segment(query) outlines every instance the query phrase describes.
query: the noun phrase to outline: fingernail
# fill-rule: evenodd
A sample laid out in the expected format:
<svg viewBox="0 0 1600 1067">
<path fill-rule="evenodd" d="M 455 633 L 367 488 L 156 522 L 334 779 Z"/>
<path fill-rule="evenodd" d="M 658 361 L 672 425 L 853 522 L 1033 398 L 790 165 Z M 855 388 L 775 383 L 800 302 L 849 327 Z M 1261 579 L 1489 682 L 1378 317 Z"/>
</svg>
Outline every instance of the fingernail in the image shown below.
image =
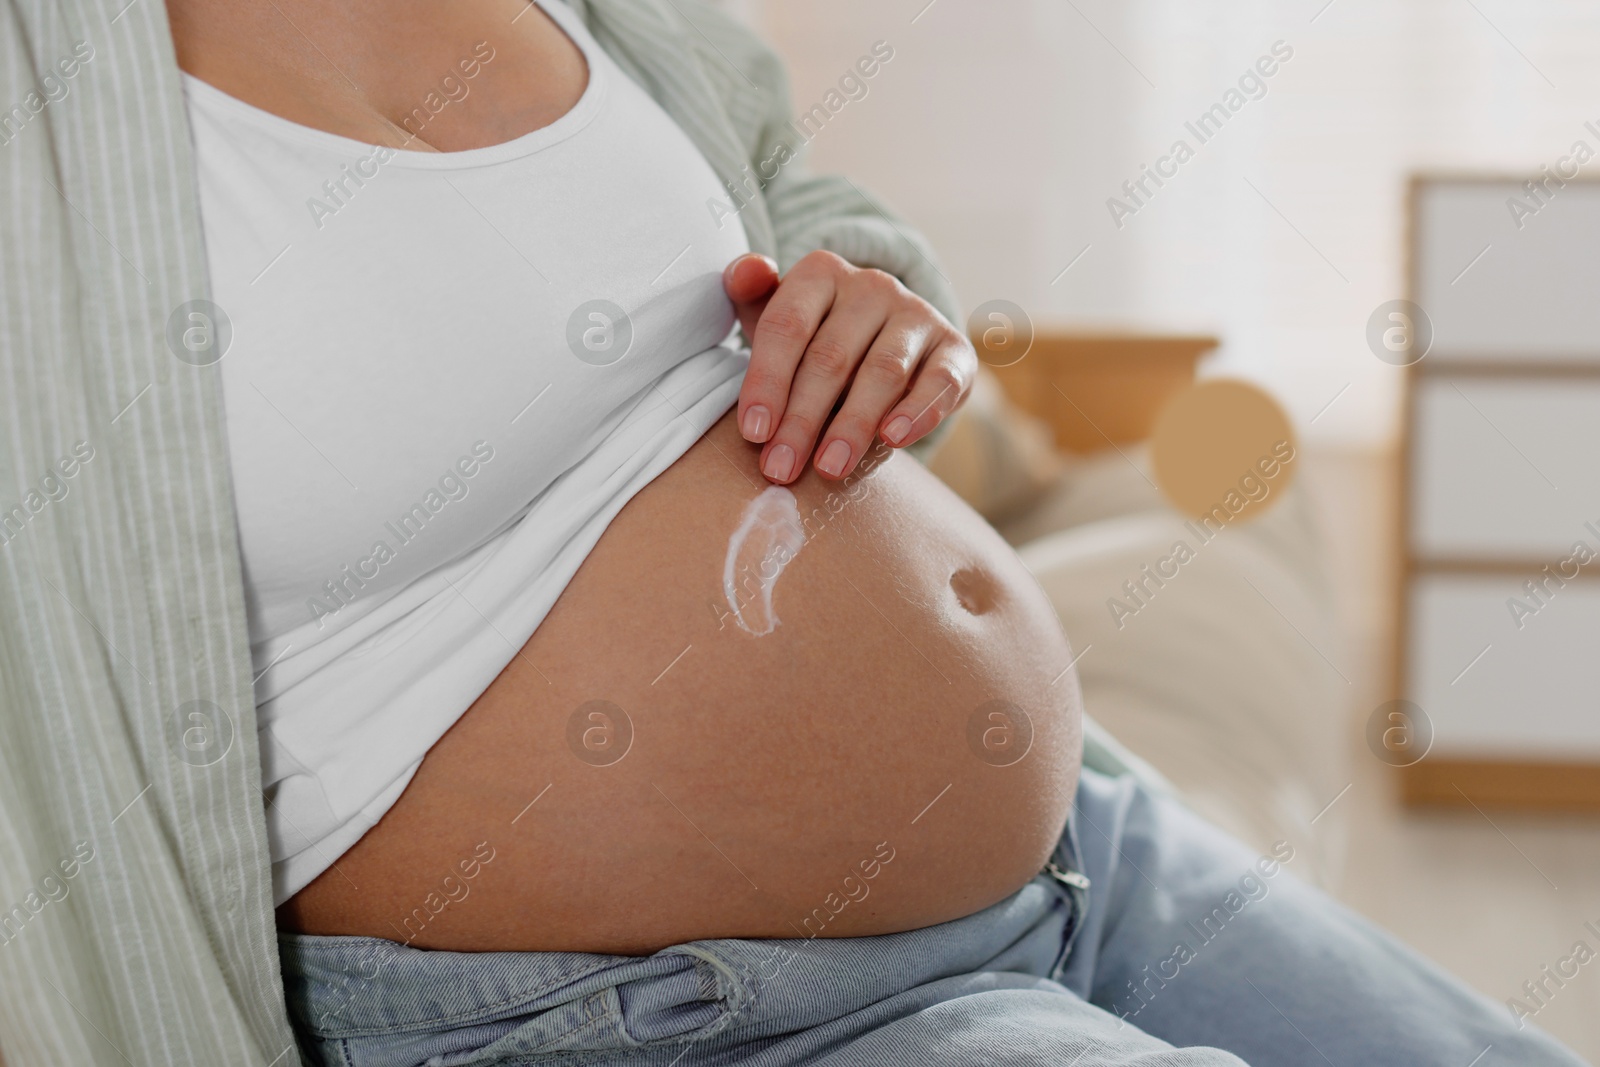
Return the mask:
<svg viewBox="0 0 1600 1067">
<path fill-rule="evenodd" d="M 901 415 L 890 421 L 884 431 L 884 436 L 892 445 L 898 445 L 904 440 L 911 430 L 913 420 L 909 416 Z"/>
<path fill-rule="evenodd" d="M 851 456 L 851 447 L 847 442 L 841 439 L 834 439 L 822 452 L 817 461 L 817 467 L 824 474 L 830 477 L 838 477 L 843 471 Z"/>
<path fill-rule="evenodd" d="M 795 463 L 795 452 L 791 447 L 785 444 L 780 444 L 771 450 L 763 468 L 763 472 L 767 478 L 775 482 L 787 482 L 791 476 Z"/>
<path fill-rule="evenodd" d="M 770 415 L 767 409 L 761 405 L 753 405 L 745 411 L 742 423 L 742 434 L 749 441 L 757 443 L 764 443 L 768 434 L 770 423 Z"/>
</svg>

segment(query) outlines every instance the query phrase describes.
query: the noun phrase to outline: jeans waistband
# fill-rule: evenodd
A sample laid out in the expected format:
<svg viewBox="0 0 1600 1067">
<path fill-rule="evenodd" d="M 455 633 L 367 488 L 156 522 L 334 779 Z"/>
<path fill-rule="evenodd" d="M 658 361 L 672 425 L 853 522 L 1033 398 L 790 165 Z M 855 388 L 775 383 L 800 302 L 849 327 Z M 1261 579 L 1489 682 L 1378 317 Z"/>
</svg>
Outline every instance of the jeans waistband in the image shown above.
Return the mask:
<svg viewBox="0 0 1600 1067">
<path fill-rule="evenodd" d="M 469 1056 L 474 1049 L 502 1055 L 633 1048 L 653 1043 L 703 1040 L 730 1028 L 776 1033 L 815 1026 L 910 988 L 980 970 L 1006 970 L 1053 978 L 1059 974 L 1087 905 L 1087 882 L 1078 871 L 1076 834 L 1070 821 L 1044 871 L 1012 896 L 976 914 L 931 927 L 872 937 L 763 940 L 721 939 L 684 943 L 644 958 L 568 952 L 464 953 L 417 949 L 384 939 L 280 934 L 280 947 L 290 1005 L 300 1029 L 321 1044 L 338 1043 L 346 1063 L 366 1065 L 419 1062 L 433 1056 Z"/>
</svg>

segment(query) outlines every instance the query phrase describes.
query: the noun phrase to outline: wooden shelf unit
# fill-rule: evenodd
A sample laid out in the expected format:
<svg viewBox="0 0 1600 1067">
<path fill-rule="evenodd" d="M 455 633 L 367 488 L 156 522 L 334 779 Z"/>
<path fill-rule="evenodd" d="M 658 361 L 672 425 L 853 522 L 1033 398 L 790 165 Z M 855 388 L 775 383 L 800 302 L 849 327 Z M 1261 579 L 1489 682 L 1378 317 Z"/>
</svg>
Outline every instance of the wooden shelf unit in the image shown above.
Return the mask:
<svg viewBox="0 0 1600 1067">
<path fill-rule="evenodd" d="M 1593 684 L 1599 658 L 1552 654 L 1588 642 L 1600 654 L 1600 561 L 1567 576 L 1548 606 L 1562 609 L 1520 630 L 1503 602 L 1581 538 L 1600 551 L 1600 534 L 1585 531 L 1585 520 L 1600 526 L 1600 509 L 1583 507 L 1582 496 L 1600 500 L 1600 476 L 1560 478 L 1571 499 L 1563 500 L 1544 469 L 1554 452 L 1535 448 L 1538 436 L 1570 430 L 1580 441 L 1587 407 L 1600 416 L 1600 315 L 1588 311 L 1600 273 L 1586 252 L 1600 236 L 1600 180 L 1569 180 L 1523 227 L 1516 227 L 1501 201 L 1526 196 L 1524 175 L 1418 175 L 1408 190 L 1406 269 L 1408 297 L 1433 317 L 1434 348 L 1405 371 L 1396 601 L 1397 643 L 1393 692 L 1418 704 L 1435 722 L 1434 750 L 1400 774 L 1404 802 L 1421 806 L 1600 813 L 1600 731 L 1584 725 L 1583 701 L 1600 702 Z M 1475 477 L 1486 522 L 1477 530 L 1459 528 L 1461 487 Z M 1521 462 L 1534 494 L 1505 493 L 1506 470 Z M 1504 451 L 1505 467 L 1479 469 L 1487 441 Z M 1504 319 L 1505 341 L 1494 342 L 1494 316 Z M 1470 657 L 1484 640 L 1479 658 L 1498 657 L 1489 667 Z M 1536 478 L 1551 483 L 1547 501 Z M 1446 666 L 1441 648 L 1456 653 Z"/>
</svg>

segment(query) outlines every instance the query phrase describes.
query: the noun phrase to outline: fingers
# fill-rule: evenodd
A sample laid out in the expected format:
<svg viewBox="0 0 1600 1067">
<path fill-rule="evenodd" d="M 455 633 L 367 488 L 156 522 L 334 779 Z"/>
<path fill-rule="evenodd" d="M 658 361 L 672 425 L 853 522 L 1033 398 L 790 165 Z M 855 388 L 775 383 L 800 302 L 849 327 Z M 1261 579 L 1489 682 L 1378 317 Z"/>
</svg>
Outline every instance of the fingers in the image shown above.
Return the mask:
<svg viewBox="0 0 1600 1067">
<path fill-rule="evenodd" d="M 836 298 L 834 265 L 827 260 L 843 261 L 826 253 L 813 253 L 795 265 L 766 304 L 751 334 L 751 358 L 739 399 L 739 424 L 744 438 L 754 443 L 768 442 L 784 417 L 796 369 Z M 792 467 L 797 471 L 803 461 L 796 459 Z"/>
<path fill-rule="evenodd" d="M 881 435 L 885 442 L 897 449 L 912 444 L 930 432 L 959 406 L 971 389 L 977 371 L 977 359 L 969 341 L 957 331 L 947 328 L 936 342 L 934 349 L 918 369 L 911 390 L 881 421 Z"/>
<path fill-rule="evenodd" d="M 934 334 L 934 324 L 924 316 L 908 311 L 895 313 L 878 333 L 860 364 L 844 404 L 829 425 L 816 453 L 815 466 L 823 477 L 833 479 L 843 478 L 866 453 L 883 423 L 884 414 L 905 397 L 917 367 Z"/>
<path fill-rule="evenodd" d="M 887 301 L 858 300 L 836 303 L 806 348 L 794 375 L 779 425 L 761 456 L 762 471 L 769 480 L 784 485 L 799 477 L 834 406 L 885 323 L 888 313 Z"/>
<path fill-rule="evenodd" d="M 878 436 L 895 448 L 920 440 L 958 407 L 970 390 L 978 365 L 970 343 L 933 308 L 883 271 L 855 267 L 833 253 L 818 251 L 806 256 L 779 281 L 775 267 L 763 257 L 742 256 L 724 271 L 724 285 L 739 314 L 753 350 L 739 399 L 738 424 L 745 440 L 764 445 L 761 455 L 762 474 L 777 485 L 794 482 L 810 460 L 822 477 L 837 480 L 850 474 Z"/>
<path fill-rule="evenodd" d="M 776 263 L 768 257 L 749 252 L 731 261 L 723 272 L 723 283 L 726 294 L 734 305 L 741 326 L 747 338 L 753 338 L 758 321 L 780 279 Z"/>
</svg>

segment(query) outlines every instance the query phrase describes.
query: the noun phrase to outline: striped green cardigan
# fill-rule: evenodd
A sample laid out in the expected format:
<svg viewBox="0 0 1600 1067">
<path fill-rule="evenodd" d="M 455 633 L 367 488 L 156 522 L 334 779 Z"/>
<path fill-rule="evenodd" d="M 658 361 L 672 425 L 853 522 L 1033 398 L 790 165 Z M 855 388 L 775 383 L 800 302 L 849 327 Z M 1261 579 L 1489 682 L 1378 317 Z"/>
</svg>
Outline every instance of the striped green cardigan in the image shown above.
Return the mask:
<svg viewBox="0 0 1600 1067">
<path fill-rule="evenodd" d="M 167 334 L 176 308 L 209 292 L 188 125 L 163 0 L 9 0 L 0 17 L 0 599 L 0 1047 L 9 1066 L 119 1064 L 283 1065 L 297 1062 L 278 969 L 244 606 L 218 371 L 175 359 Z M 793 162 L 760 190 L 750 170 L 785 141 L 797 148 L 780 60 L 745 29 L 699 0 L 571 0 L 601 44 L 674 117 L 729 186 L 751 246 L 787 265 L 817 247 L 892 272 L 958 322 L 953 296 L 923 240 L 844 179 L 811 176 Z"/>
</svg>

